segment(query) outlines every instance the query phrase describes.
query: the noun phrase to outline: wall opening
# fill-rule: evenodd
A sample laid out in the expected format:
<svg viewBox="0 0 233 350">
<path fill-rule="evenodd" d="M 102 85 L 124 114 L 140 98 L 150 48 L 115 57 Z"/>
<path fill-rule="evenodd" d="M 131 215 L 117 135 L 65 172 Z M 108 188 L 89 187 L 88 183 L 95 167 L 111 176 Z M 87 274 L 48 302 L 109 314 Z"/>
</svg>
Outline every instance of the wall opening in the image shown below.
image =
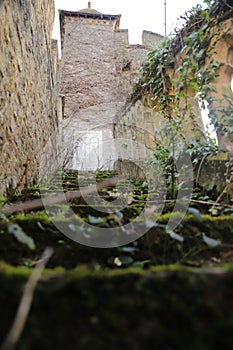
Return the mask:
<svg viewBox="0 0 233 350">
<path fill-rule="evenodd" d="M 199 105 L 201 112 L 202 120 L 204 125 L 204 129 L 206 134 L 209 138 L 213 139 L 216 144 L 218 145 L 218 140 L 216 130 L 209 116 L 208 102 L 206 101 L 201 101 L 200 100 Z"/>
<path fill-rule="evenodd" d="M 112 170 L 115 162 L 117 158 L 114 147 L 112 131 L 107 129 L 105 130 L 90 130 L 84 133 L 80 138 L 79 134 L 79 143 L 77 148 L 75 151 L 71 165 L 72 169 L 83 171 L 111 170 Z"/>
</svg>

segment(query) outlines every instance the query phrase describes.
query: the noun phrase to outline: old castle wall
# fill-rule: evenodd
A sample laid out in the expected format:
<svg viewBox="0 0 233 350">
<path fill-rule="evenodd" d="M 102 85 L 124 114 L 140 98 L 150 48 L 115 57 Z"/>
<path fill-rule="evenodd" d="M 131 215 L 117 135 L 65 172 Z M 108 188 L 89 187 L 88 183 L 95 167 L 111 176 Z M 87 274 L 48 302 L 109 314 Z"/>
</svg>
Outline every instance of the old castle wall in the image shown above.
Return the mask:
<svg viewBox="0 0 233 350">
<path fill-rule="evenodd" d="M 162 37 L 152 33 L 144 38 L 144 45 L 129 45 L 128 36 L 128 30 L 116 28 L 117 19 L 115 17 L 108 19 L 88 18 L 76 16 L 76 12 L 61 11 L 60 14 L 62 38 L 62 62 L 61 91 L 65 96 L 65 117 L 71 118 L 76 117 L 80 123 L 90 118 L 90 123 L 94 123 L 98 118 L 96 115 L 98 106 L 103 123 L 109 122 L 116 113 L 119 108 L 119 104 L 124 103 L 127 97 L 132 91 L 133 81 L 137 70 L 145 59 L 149 48 L 157 41 Z"/>
<path fill-rule="evenodd" d="M 112 130 L 114 121 L 116 116 L 120 111 L 133 90 L 134 79 L 142 63 L 146 58 L 148 52 L 162 36 L 149 32 L 143 32 L 143 45 L 129 45 L 128 34 L 128 30 L 119 28 L 120 20 L 120 16 L 108 15 L 103 15 L 87 9 L 87 13 L 81 12 L 60 11 L 62 54 L 61 81 L 61 92 L 64 96 L 65 103 L 64 116 L 69 120 L 64 132 L 68 141 L 72 144 L 73 140 L 83 134 L 96 135 L 96 129 L 100 130 L 102 144 L 107 137 L 113 138 Z M 88 150 L 89 144 L 82 148 Z"/>
<path fill-rule="evenodd" d="M 54 1 L 38 0 L 34 1 L 26 0 L 15 1 L 11 0 L 0 1 L 0 14 L 1 18 L 0 35 L 0 150 L 0 193 L 4 192 L 9 186 L 13 188 L 20 188 L 37 177 L 40 154 L 51 133 L 56 129 L 59 120 L 58 103 L 58 66 L 57 43 L 51 39 L 54 19 Z"/>
<path fill-rule="evenodd" d="M 233 123 L 232 110 L 232 91 L 233 67 L 233 44 L 232 15 L 211 28 L 211 40 L 207 48 L 207 55 L 209 58 L 203 64 L 203 68 L 207 69 L 211 66 L 211 62 L 216 62 L 219 66 L 216 71 L 216 75 L 210 83 L 211 88 L 208 93 L 209 104 L 208 105 L 210 116 L 215 119 L 214 123 L 217 136 L 219 149 L 225 152 L 233 153 L 233 136 L 232 127 Z M 136 103 L 127 103 L 118 114 L 115 122 L 114 131 L 115 138 L 126 137 L 145 144 L 148 148 L 153 147 L 163 141 L 163 134 L 162 130 L 167 124 L 162 116 L 155 112 L 156 104 L 152 102 L 152 97 L 149 92 L 145 93 Z M 185 97 L 179 98 L 179 102 L 176 107 L 182 117 L 181 122 L 183 134 L 187 140 L 195 137 L 203 141 L 204 128 L 196 92 L 191 86 L 187 86 Z M 179 49 L 175 56 L 174 68 L 167 68 L 166 74 L 170 77 L 173 87 L 167 87 L 170 91 L 170 95 L 175 95 L 174 88 L 179 80 L 179 68 L 185 60 L 186 52 Z M 171 109 L 175 111 L 170 113 L 176 115 L 176 111 L 174 105 L 170 105 Z M 190 106 L 186 111 L 186 105 Z"/>
<path fill-rule="evenodd" d="M 153 150 L 157 145 L 169 143 L 172 136 L 169 123 L 157 112 L 155 111 L 153 102 L 151 100 L 151 96 L 145 95 L 140 99 L 133 103 L 126 103 L 121 110 L 116 116 L 114 126 L 114 138 L 123 138 L 132 139 L 140 148 L 140 144 L 146 146 L 148 150 Z M 197 101 L 192 97 L 192 113 L 195 109 L 195 118 L 186 117 L 182 122 L 182 130 L 184 135 L 187 140 L 192 138 L 195 135 L 202 138 L 204 133 L 204 128 L 200 110 Z"/>
</svg>

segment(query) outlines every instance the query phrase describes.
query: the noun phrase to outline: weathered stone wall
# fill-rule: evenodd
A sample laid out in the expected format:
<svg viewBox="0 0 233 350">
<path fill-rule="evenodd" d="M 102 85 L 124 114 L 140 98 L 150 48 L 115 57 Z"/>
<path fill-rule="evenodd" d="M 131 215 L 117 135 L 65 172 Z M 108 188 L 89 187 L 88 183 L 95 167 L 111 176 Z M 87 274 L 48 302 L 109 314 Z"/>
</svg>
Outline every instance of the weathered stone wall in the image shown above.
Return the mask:
<svg viewBox="0 0 233 350">
<path fill-rule="evenodd" d="M 64 11 L 60 11 L 61 35 L 62 48 L 61 91 L 64 96 L 65 102 L 64 115 L 69 121 L 64 131 L 67 142 L 73 144 L 75 138 L 82 137 L 83 134 L 96 134 L 96 129 L 100 129 L 102 132 L 103 139 L 107 134 L 109 138 L 113 138 L 112 131 L 115 118 L 124 105 L 133 90 L 134 79 L 140 66 L 147 56 L 148 51 L 154 46 L 155 42 L 161 39 L 161 36 L 148 33 L 148 36 L 144 35 L 144 41 L 148 45 L 129 45 L 128 36 L 128 30 L 123 29 L 119 29 L 120 20 L 120 16 L 100 14 L 96 11 L 89 8 L 85 10 L 76 12 Z"/>
<path fill-rule="evenodd" d="M 218 138 L 219 148 L 226 151 L 233 152 L 233 132 L 232 97 L 232 90 L 231 86 L 233 77 L 233 22 L 232 17 L 222 22 L 218 25 L 218 34 L 217 38 L 213 35 L 210 45 L 210 49 L 215 44 L 215 50 L 210 58 L 215 60 L 220 64 L 217 77 L 211 82 L 213 89 L 210 94 L 213 98 L 213 101 L 210 107 L 211 112 L 215 114 L 217 122 L 215 126 Z M 214 35 L 216 32 L 216 28 L 211 29 Z"/>
<path fill-rule="evenodd" d="M 65 16 L 65 29 L 62 50 L 62 78 L 61 91 L 65 96 L 65 117 L 79 117 L 80 128 L 83 121 L 88 122 L 94 127 L 96 119 L 96 106 L 100 107 L 99 111 L 102 117 L 101 122 L 107 123 L 111 118 L 108 112 L 114 113 L 118 99 L 118 94 L 115 63 L 116 52 L 114 42 L 114 33 L 113 28 L 114 20 L 103 21 L 99 20 Z"/>
<path fill-rule="evenodd" d="M 56 42 L 51 40 L 54 18 L 54 2 L 45 0 L 32 1 L 28 0 L 15 1 L 11 0 L 0 1 L 0 13 L 1 17 L 0 36 L 0 147 L 0 193 L 2 193 L 9 187 L 20 189 L 26 184 L 36 178 L 38 173 L 38 165 L 41 151 L 47 140 L 58 124 L 58 55 Z"/>
<path fill-rule="evenodd" d="M 163 39 L 164 37 L 161 35 L 160 34 L 149 31 L 144 30 L 142 34 L 142 45 L 149 47 L 154 47 L 155 43 Z"/>
<path fill-rule="evenodd" d="M 132 91 L 132 87 L 135 75 L 137 70 L 146 58 L 148 50 L 152 48 L 152 39 L 154 39 L 153 44 L 157 41 L 161 39 L 161 36 L 150 34 L 150 39 L 147 46 L 137 45 L 129 45 L 128 36 L 128 30 L 120 29 L 114 30 L 114 20 L 108 22 L 95 19 L 74 17 L 71 15 L 66 17 L 66 11 L 61 11 L 62 22 L 63 26 L 62 47 L 62 74 L 61 91 L 65 96 L 65 117 L 78 117 L 80 122 L 82 121 L 82 113 L 88 108 L 89 112 L 95 106 L 106 106 L 107 120 L 103 120 L 109 122 L 109 112 L 113 117 L 119 108 L 118 103 L 124 103 Z M 95 111 L 92 119 L 96 120 Z"/>
<path fill-rule="evenodd" d="M 139 145 L 145 145 L 149 150 L 151 147 L 155 147 L 156 143 L 160 138 L 159 132 L 160 128 L 160 122 L 161 120 L 157 113 L 144 102 L 141 99 L 131 106 L 126 104 L 125 109 L 122 109 L 120 115 L 116 117 L 115 121 L 114 130 L 114 135 L 117 139 L 122 137 L 131 140 Z"/>
<path fill-rule="evenodd" d="M 232 130 L 233 126 L 232 107 L 232 87 L 231 87 L 233 76 L 233 43 L 232 16 L 215 25 L 211 30 L 211 39 L 207 49 L 208 53 L 207 58 L 204 64 L 207 69 L 211 62 L 217 62 L 219 65 L 216 76 L 210 83 L 212 87 L 208 93 L 208 97 L 210 101 L 208 106 L 211 118 L 214 119 L 214 124 L 218 139 L 219 150 L 227 151 L 232 153 L 233 149 L 233 135 Z M 156 104 L 150 101 L 151 97 L 150 92 L 146 92 L 135 105 L 126 105 L 118 115 L 115 127 L 115 137 L 134 137 L 134 128 L 129 127 L 136 124 L 139 129 L 143 128 L 144 130 L 140 137 L 142 141 L 148 133 L 148 128 L 151 135 L 146 138 L 151 142 L 145 144 L 150 147 L 157 145 L 154 139 L 162 141 L 160 131 L 164 123 L 164 119 L 155 113 Z M 186 92 L 183 98 L 179 98 L 179 103 L 175 106 L 180 113 L 183 133 L 186 139 L 197 137 L 202 141 L 204 133 L 204 128 L 198 103 L 196 91 L 191 86 L 186 86 Z M 172 84 L 168 87 L 170 96 L 175 96 L 175 92 L 176 82 L 179 82 L 179 68 L 185 60 L 186 51 L 179 49 L 176 54 L 174 67 L 167 69 L 166 73 L 169 77 Z M 153 116 L 149 124 L 144 122 L 144 114 L 148 114 L 148 107 L 152 109 L 148 115 Z M 148 43 L 152 35 L 153 39 L 153 33 L 145 32 L 144 36 Z M 176 117 L 176 110 L 172 104 L 171 109 Z M 126 125 L 129 130 L 126 133 Z"/>
<path fill-rule="evenodd" d="M 146 146 L 148 150 L 153 150 L 157 145 L 162 144 L 164 145 L 169 144 L 169 140 L 171 140 L 172 135 L 169 122 L 162 117 L 159 113 L 155 111 L 153 103 L 149 95 L 145 95 L 134 103 L 126 103 L 121 110 L 116 116 L 114 126 L 114 138 L 124 138 L 131 139 L 135 142 Z M 197 109 L 196 120 L 192 118 L 187 118 L 182 121 L 182 128 L 183 134 L 187 140 L 191 138 L 195 135 L 199 135 L 202 136 L 203 125 L 198 104 L 193 102 L 193 106 L 192 107 Z"/>
<path fill-rule="evenodd" d="M 120 29 L 114 29 L 116 22 L 115 16 L 110 20 L 102 20 L 99 18 L 85 18 L 76 16 L 75 12 L 60 11 L 60 15 L 62 26 L 62 70 L 61 91 L 65 96 L 65 117 L 73 117 L 78 118 L 79 128 L 82 129 L 82 121 L 86 125 L 87 119 L 92 127 L 96 123 L 111 123 L 112 119 L 121 105 L 125 102 L 127 97 L 132 91 L 132 86 L 135 72 L 146 57 L 148 50 L 148 46 L 134 45 L 129 45 L 128 38 L 128 30 Z M 97 117 L 98 110 L 101 116 Z"/>
<path fill-rule="evenodd" d="M 216 75 L 210 83 L 211 87 L 207 94 L 209 114 L 214 123 L 218 141 L 219 149 L 225 151 L 233 153 L 233 135 L 232 98 L 233 60 L 233 44 L 232 15 L 230 18 L 226 18 L 212 27 L 209 35 L 211 39 L 207 49 L 206 59 L 203 63 L 203 71 L 211 67 L 211 63 L 220 65 L 216 70 Z M 171 116 L 176 117 L 179 113 L 183 133 L 186 139 L 195 137 L 200 140 L 204 140 L 204 128 L 196 91 L 191 85 L 185 84 L 185 95 L 178 98 L 175 106 L 173 101 L 170 105 Z M 115 127 L 115 137 L 124 136 L 123 126 L 126 120 L 128 126 L 136 123 L 141 128 L 144 112 L 138 113 L 137 103 L 136 105 L 126 105 L 118 115 Z M 187 53 L 186 50 L 181 50 L 178 45 L 176 49 L 177 51 L 175 55 L 174 66 L 166 69 L 166 73 L 171 83 L 166 86 L 169 96 L 175 97 L 179 89 L 180 77 L 179 69 L 185 61 Z M 139 104 L 144 106 L 144 110 L 147 111 L 148 107 L 151 108 L 151 115 L 155 114 L 156 104 L 150 101 L 153 97 L 148 89 L 147 93 L 144 91 Z M 159 134 L 165 119 L 156 114 L 155 117 L 160 128 L 156 126 L 156 130 L 154 135 L 157 140 L 163 140 Z M 149 132 L 154 133 L 154 122 L 150 122 Z M 149 41 L 150 33 L 145 32 L 145 40 Z M 127 132 L 129 138 L 134 129 L 130 129 L 130 134 Z M 193 77 L 193 73 L 190 73 L 190 81 Z M 152 141 L 150 146 L 154 145 Z M 145 130 L 145 134 L 149 133 Z"/>
</svg>

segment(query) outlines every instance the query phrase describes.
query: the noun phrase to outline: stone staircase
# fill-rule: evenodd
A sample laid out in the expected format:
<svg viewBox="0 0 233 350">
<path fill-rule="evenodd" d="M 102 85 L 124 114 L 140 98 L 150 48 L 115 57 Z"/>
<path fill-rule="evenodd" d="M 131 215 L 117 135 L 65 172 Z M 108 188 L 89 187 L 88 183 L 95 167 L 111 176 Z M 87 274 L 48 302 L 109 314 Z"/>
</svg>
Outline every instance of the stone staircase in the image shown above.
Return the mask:
<svg viewBox="0 0 233 350">
<path fill-rule="evenodd" d="M 109 248 L 96 248 L 80 244 L 64 235 L 53 223 L 53 219 L 69 227 L 70 220 L 66 204 L 56 204 L 48 215 L 45 210 L 29 211 L 6 215 L 1 214 L 0 229 L 0 299 L 1 321 L 0 338 L 2 343 L 11 326 L 26 283 L 46 247 L 52 247 L 54 252 L 45 269 L 35 291 L 31 309 L 24 329 L 16 348 L 21 350 L 42 349 L 89 349 L 94 348 L 99 350 L 140 349 L 147 348 L 168 350 L 173 349 L 231 349 L 233 344 L 232 338 L 233 320 L 233 275 L 232 271 L 233 251 L 233 218 L 231 213 L 214 216 L 209 215 L 204 207 L 196 208 L 201 218 L 192 211 L 185 216 L 173 235 L 166 232 L 166 226 L 174 206 L 173 201 L 168 201 L 158 219 L 153 222 L 147 220 L 148 230 L 144 235 L 126 245 Z M 146 184 L 133 182 L 129 191 L 123 181 L 120 187 L 103 189 L 97 198 L 91 194 L 87 203 L 83 198 L 71 201 L 70 206 L 80 220 L 80 231 L 84 222 L 92 227 L 91 236 L 100 228 L 118 228 L 134 221 L 143 209 L 148 198 Z M 53 180 L 53 187 L 47 188 L 47 192 L 53 192 L 60 189 L 62 180 L 64 191 L 73 191 L 115 175 L 111 172 L 100 172 L 96 174 L 79 174 L 74 171 L 69 171 Z M 9 227 L 13 223 L 35 242 L 35 249 L 31 249 L 25 244 L 19 242 L 16 236 L 9 233 Z M 117 212 L 114 202 L 120 191 L 127 194 L 127 207 Z M 27 198 L 31 199 L 39 197 L 38 185 L 27 191 Z M 15 196 L 12 201 L 22 201 L 25 197 Z M 100 203 L 100 198 L 106 201 L 104 205 Z"/>
</svg>

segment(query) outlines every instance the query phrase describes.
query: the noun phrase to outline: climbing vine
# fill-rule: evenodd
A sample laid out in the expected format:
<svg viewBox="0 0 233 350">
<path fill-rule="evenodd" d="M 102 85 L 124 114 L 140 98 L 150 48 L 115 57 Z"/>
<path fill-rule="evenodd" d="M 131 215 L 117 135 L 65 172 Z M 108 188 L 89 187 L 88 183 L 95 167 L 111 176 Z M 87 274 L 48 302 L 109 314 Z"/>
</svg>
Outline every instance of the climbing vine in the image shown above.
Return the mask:
<svg viewBox="0 0 233 350">
<path fill-rule="evenodd" d="M 184 28 L 175 31 L 175 35 L 167 37 L 161 42 L 157 46 L 154 50 L 149 53 L 147 59 L 141 68 L 139 74 L 135 87 L 134 97 L 139 98 L 146 94 L 150 96 L 155 109 L 160 115 L 169 120 L 176 130 L 182 133 L 182 127 L 177 129 L 178 123 L 188 117 L 195 120 L 195 113 L 193 109 L 192 103 L 189 98 L 190 91 L 192 91 L 192 97 L 196 97 L 202 108 L 209 107 L 209 115 L 215 127 L 219 127 L 219 122 L 216 116 L 216 112 L 211 106 L 214 99 L 211 93 L 214 89 L 211 83 L 218 75 L 219 64 L 216 59 L 212 58 L 220 32 L 213 29 L 218 27 L 217 25 L 228 16 L 232 15 L 232 9 L 225 2 L 205 0 L 206 9 L 203 9 L 201 5 L 198 5 L 181 17 L 185 22 Z M 228 96 L 229 100 L 229 107 L 222 123 L 232 114 L 232 96 Z M 223 130 L 227 126 L 222 125 Z"/>
<path fill-rule="evenodd" d="M 211 61 L 209 68 L 202 67 L 207 55 L 206 49 L 210 41 L 209 35 L 210 27 L 209 28 L 210 20 L 207 10 L 201 11 L 199 6 L 186 13 L 186 21 L 189 23 L 174 37 L 166 37 L 154 50 L 149 53 L 146 61 L 141 68 L 139 77 L 135 88 L 138 93 L 143 92 L 147 92 L 151 94 L 153 100 L 157 110 L 165 117 L 171 118 L 171 104 L 177 105 L 180 98 L 184 97 L 188 86 L 200 93 L 202 98 L 206 98 L 206 94 L 209 88 L 208 84 L 210 80 L 214 78 L 218 65 L 216 61 Z M 184 52 L 183 58 L 180 59 L 177 67 L 176 56 L 179 51 L 180 55 Z M 171 73 L 175 68 L 175 75 L 173 80 Z"/>
<path fill-rule="evenodd" d="M 137 79 L 133 96 L 134 101 L 145 96 L 149 96 L 155 111 L 164 118 L 165 133 L 161 124 L 159 132 L 162 142 L 154 151 L 155 160 L 162 164 L 165 173 L 173 196 L 176 183 L 176 171 L 174 165 L 175 154 L 170 146 L 166 147 L 166 134 L 173 137 L 167 144 L 175 143 L 177 149 L 179 140 L 185 143 L 185 148 L 191 157 L 194 164 L 201 166 L 204 159 L 210 154 L 217 152 L 218 148 L 216 143 L 208 133 L 203 137 L 185 138 L 182 122 L 188 119 L 195 125 L 196 112 L 193 106 L 193 99 L 204 109 L 208 108 L 211 121 L 215 127 L 224 131 L 233 132 L 233 128 L 228 123 L 233 114 L 233 98 L 229 94 L 224 97 L 228 103 L 228 107 L 222 109 L 223 116 L 219 122 L 216 107 L 213 107 L 214 97 L 214 87 L 212 83 L 219 73 L 220 63 L 215 59 L 216 45 L 221 35 L 219 24 L 224 20 L 232 16 L 233 12 L 226 2 L 205 0 L 205 9 L 199 4 L 180 18 L 186 22 L 182 29 L 176 30 L 174 35 L 169 36 L 159 43 L 153 51 L 149 52 L 147 59 L 141 68 Z M 168 128 L 172 129 L 172 133 L 168 132 Z"/>
</svg>

